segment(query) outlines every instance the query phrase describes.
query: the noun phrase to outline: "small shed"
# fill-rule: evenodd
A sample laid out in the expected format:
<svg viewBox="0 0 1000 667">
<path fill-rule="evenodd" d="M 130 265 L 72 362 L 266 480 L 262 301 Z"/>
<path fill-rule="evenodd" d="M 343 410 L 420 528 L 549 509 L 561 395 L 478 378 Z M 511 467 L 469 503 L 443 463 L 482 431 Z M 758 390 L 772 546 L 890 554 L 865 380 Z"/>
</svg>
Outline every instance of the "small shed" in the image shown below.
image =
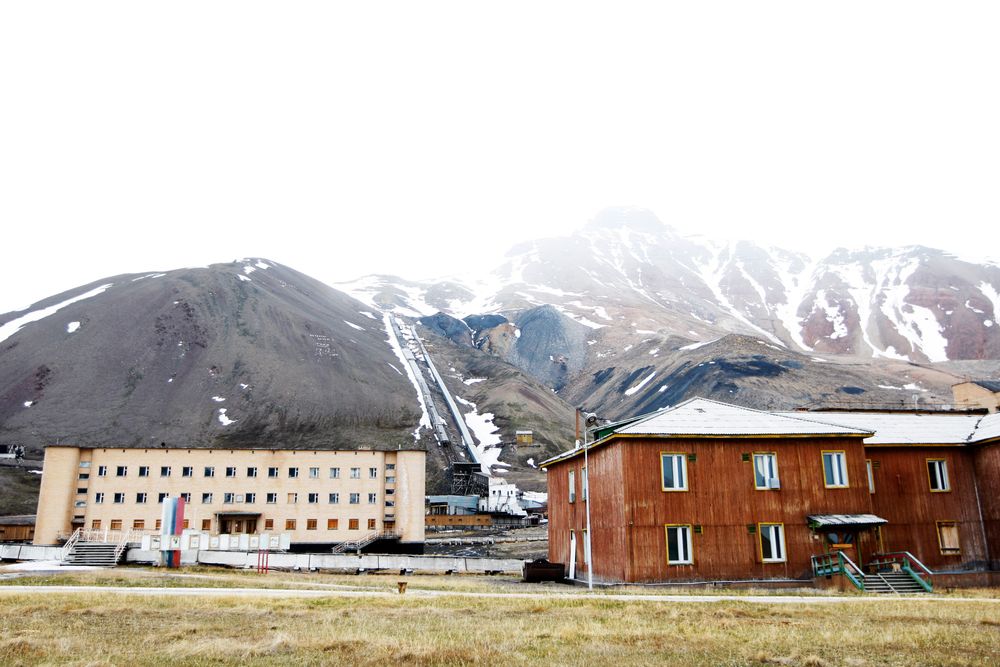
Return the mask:
<svg viewBox="0 0 1000 667">
<path fill-rule="evenodd" d="M 36 519 L 36 515 L 14 515 L 0 517 L 0 542 L 29 542 L 33 541 Z"/>
</svg>

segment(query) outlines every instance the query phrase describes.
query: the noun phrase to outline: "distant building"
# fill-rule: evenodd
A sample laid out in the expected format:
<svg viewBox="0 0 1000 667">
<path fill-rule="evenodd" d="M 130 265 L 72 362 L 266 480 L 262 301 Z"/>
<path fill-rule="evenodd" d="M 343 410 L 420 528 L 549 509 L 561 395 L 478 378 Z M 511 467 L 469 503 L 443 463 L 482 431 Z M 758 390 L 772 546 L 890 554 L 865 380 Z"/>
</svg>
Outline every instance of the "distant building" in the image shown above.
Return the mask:
<svg viewBox="0 0 1000 667">
<path fill-rule="evenodd" d="M 533 432 L 530 430 L 517 430 L 515 433 L 515 438 L 517 446 L 530 446 L 534 444 L 533 439 Z"/>
<path fill-rule="evenodd" d="M 318 548 L 335 544 L 364 540 L 377 533 L 396 538 L 401 551 L 420 551 L 424 536 L 425 451 L 412 449 L 299 450 L 283 448 L 237 449 L 92 447 L 52 446 L 46 447 L 34 544 L 58 544 L 77 529 L 123 531 L 158 531 L 162 502 L 167 497 L 185 497 L 185 528 L 216 534 L 289 534 L 292 546 Z"/>
<path fill-rule="evenodd" d="M 35 515 L 14 515 L 0 517 L 0 542 L 29 542 L 33 541 L 36 519 Z"/>
<path fill-rule="evenodd" d="M 996 413 L 1000 408 L 1000 380 L 970 380 L 952 386 L 954 401 L 957 406 L 964 408 L 985 408 L 991 413 Z"/>
</svg>

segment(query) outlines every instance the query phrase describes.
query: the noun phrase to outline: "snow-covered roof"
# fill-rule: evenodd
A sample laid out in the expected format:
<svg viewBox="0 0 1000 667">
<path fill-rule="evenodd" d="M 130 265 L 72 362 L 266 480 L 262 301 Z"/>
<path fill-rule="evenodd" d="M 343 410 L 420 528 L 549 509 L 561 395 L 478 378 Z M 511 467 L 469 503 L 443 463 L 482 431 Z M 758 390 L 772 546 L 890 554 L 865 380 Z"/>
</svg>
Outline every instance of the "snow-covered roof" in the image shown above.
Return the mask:
<svg viewBox="0 0 1000 667">
<path fill-rule="evenodd" d="M 869 430 L 875 434 L 864 441 L 866 445 L 914 444 L 929 445 L 954 445 L 963 444 L 969 441 L 982 417 L 981 415 L 900 413 L 824 412 L 781 412 L 786 416 L 808 416 L 808 418 L 833 424 Z"/>
<path fill-rule="evenodd" d="M 615 433 L 624 435 L 695 436 L 702 437 L 776 435 L 862 435 L 872 432 L 864 427 L 847 426 L 814 419 L 806 415 L 771 413 L 700 398 L 693 398 L 670 409 L 664 410 L 616 430 Z"/>
<path fill-rule="evenodd" d="M 598 431 L 607 435 L 595 443 L 588 445 L 587 449 L 601 445 L 618 435 L 664 437 L 706 437 L 711 438 L 728 437 L 779 436 L 797 437 L 850 436 L 862 437 L 872 434 L 870 430 L 834 424 L 797 415 L 781 415 L 701 398 L 692 398 L 672 408 L 653 413 L 641 418 L 619 422 L 623 425 L 608 432 L 610 424 L 603 427 Z M 568 459 L 583 453 L 584 447 L 562 453 L 541 463 L 541 467 L 557 461 Z"/>
<path fill-rule="evenodd" d="M 982 418 L 970 440 L 972 442 L 980 442 L 1000 438 L 1000 413 L 993 413 Z"/>
</svg>

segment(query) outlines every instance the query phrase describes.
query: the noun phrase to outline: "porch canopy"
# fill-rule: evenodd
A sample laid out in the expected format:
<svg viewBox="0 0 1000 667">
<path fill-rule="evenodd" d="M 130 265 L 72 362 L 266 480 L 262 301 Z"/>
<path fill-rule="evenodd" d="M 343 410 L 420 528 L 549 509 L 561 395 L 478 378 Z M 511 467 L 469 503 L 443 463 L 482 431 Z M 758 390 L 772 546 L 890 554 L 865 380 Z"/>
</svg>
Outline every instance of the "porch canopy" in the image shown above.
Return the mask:
<svg viewBox="0 0 1000 667">
<path fill-rule="evenodd" d="M 852 527 L 863 528 L 886 524 L 888 521 L 875 515 L 869 514 L 832 514 L 828 515 L 807 515 L 807 521 L 808 525 L 811 529 L 834 527 Z"/>
<path fill-rule="evenodd" d="M 233 511 L 234 512 L 221 511 L 214 514 L 218 517 L 223 518 L 239 519 L 244 518 L 256 518 L 261 516 L 261 512 Z"/>
</svg>

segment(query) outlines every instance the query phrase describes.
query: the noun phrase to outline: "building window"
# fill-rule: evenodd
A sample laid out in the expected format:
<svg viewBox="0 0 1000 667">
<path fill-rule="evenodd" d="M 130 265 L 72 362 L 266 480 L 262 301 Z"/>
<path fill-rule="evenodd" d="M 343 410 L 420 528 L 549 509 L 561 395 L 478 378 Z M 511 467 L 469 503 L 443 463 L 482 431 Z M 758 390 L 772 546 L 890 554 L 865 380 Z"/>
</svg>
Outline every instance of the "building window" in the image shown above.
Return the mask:
<svg viewBox="0 0 1000 667">
<path fill-rule="evenodd" d="M 101 466 L 98 466 L 98 476 L 101 477 L 105 477 L 107 474 L 107 466 L 103 465 L 99 465 Z"/>
<path fill-rule="evenodd" d="M 92 462 L 88 461 L 81 461 L 79 465 L 80 468 L 89 468 Z"/>
<path fill-rule="evenodd" d="M 125 494 L 116 492 L 114 495 L 113 502 L 116 504 L 121 504 L 125 502 Z"/>
<path fill-rule="evenodd" d="M 275 492 L 270 492 L 266 494 L 266 504 L 277 504 L 277 498 L 278 494 Z"/>
<path fill-rule="evenodd" d="M 225 476 L 228 478 L 232 478 L 236 477 L 236 467 L 226 467 L 225 472 Z"/>
<path fill-rule="evenodd" d="M 248 478 L 256 478 L 258 475 L 258 471 L 257 467 L 248 467 L 247 470 L 246 474 Z"/>
<path fill-rule="evenodd" d="M 927 459 L 927 465 L 930 489 L 933 492 L 945 492 L 951 490 L 948 476 L 946 460 L 942 459 Z"/>
<path fill-rule="evenodd" d="M 368 503 L 371 504 L 376 504 L 377 502 L 377 493 L 369 493 L 368 496 Z"/>
<path fill-rule="evenodd" d="M 582 500 L 587 502 L 588 496 L 588 469 L 584 466 L 581 470 L 581 486 Z"/>
<path fill-rule="evenodd" d="M 358 467 L 352 467 L 350 470 L 350 478 L 353 479 L 360 479 L 360 468 Z"/>
<path fill-rule="evenodd" d="M 754 453 L 752 458 L 753 462 L 755 483 L 755 488 L 759 490 L 778 489 L 780 488 L 777 465 L 777 458 L 775 453 Z"/>
<path fill-rule="evenodd" d="M 161 519 L 157 519 L 154 524 L 155 530 L 159 531 L 161 528 L 162 521 Z"/>
<path fill-rule="evenodd" d="M 138 473 L 138 477 L 149 477 L 149 470 L 150 470 L 149 466 L 139 466 Z M 120 467 L 120 469 L 124 470 L 124 467 Z M 124 476 L 124 474 L 121 474 L 117 476 Z"/>
<path fill-rule="evenodd" d="M 662 491 L 684 491 L 688 490 L 686 469 L 687 455 L 682 453 L 661 453 Z"/>
<path fill-rule="evenodd" d="M 89 473 L 81 473 L 77 476 L 79 480 L 88 480 L 90 476 Z"/>
<path fill-rule="evenodd" d="M 112 519 L 110 522 L 110 530 L 122 530 L 122 519 Z"/>
<path fill-rule="evenodd" d="M 961 554 L 959 538 L 959 534 L 957 522 L 951 521 L 936 521 L 940 550 L 941 554 L 946 555 Z"/>
<path fill-rule="evenodd" d="M 104 493 L 102 492 L 96 492 L 94 495 L 94 503 L 97 504 L 103 504 L 104 502 Z"/>
<path fill-rule="evenodd" d="M 572 469 L 568 471 L 568 503 L 574 503 L 576 498 L 575 470 Z"/>
<path fill-rule="evenodd" d="M 171 467 L 169 466 L 161 466 L 160 471 L 160 476 L 163 477 L 167 477 L 171 476 Z"/>
<path fill-rule="evenodd" d="M 268 470 L 268 477 L 271 478 L 277 478 L 279 475 L 279 468 L 277 467 L 269 467 Z"/>
<path fill-rule="evenodd" d="M 169 494 L 164 492 L 160 492 L 159 494 L 158 492 L 158 503 L 162 504 L 169 496 Z"/>
<path fill-rule="evenodd" d="M 349 519 L 349 523 L 348 528 L 350 530 L 359 530 L 359 520 L 355 518 L 356 519 Z"/>
<path fill-rule="evenodd" d="M 395 484 L 396 480 L 395 476 L 386 476 L 385 480 L 386 484 Z"/>
<path fill-rule="evenodd" d="M 186 504 L 187 503 L 191 503 L 192 494 L 188 492 L 184 492 L 180 494 L 179 494 L 181 498 L 183 498 Z"/>
<path fill-rule="evenodd" d="M 273 524 L 273 519 L 265 519 L 264 526 L 265 530 L 272 530 L 273 528 L 274 522 Z"/>
<path fill-rule="evenodd" d="M 190 525 L 190 520 L 188 519 L 184 519 L 182 523 L 182 530 L 186 530 L 189 529 Z"/>
<path fill-rule="evenodd" d="M 144 530 L 144 519 L 135 519 L 132 526 L 133 530 Z"/>
<path fill-rule="evenodd" d="M 296 467 L 290 467 L 288 470 L 288 477 L 291 478 L 297 478 L 299 475 L 299 469 Z"/>
<path fill-rule="evenodd" d="M 387 463 L 385 467 L 387 471 L 394 471 L 396 467 L 394 463 Z"/>
<path fill-rule="evenodd" d="M 328 499 L 329 504 L 339 504 L 339 493 L 334 492 L 329 494 Z"/>
<path fill-rule="evenodd" d="M 119 477 L 123 477 L 127 476 L 127 466 L 117 466 L 116 471 L 116 476 Z"/>
<path fill-rule="evenodd" d="M 213 466 L 205 466 L 204 469 L 204 477 L 208 478 L 212 478 L 215 474 L 215 470 Z"/>
<path fill-rule="evenodd" d="M 291 492 L 292 493 L 288 493 L 286 499 L 288 504 L 295 504 L 297 503 L 298 495 L 297 493 Z"/>
<path fill-rule="evenodd" d="M 147 501 L 147 493 L 143 492 L 136 493 L 136 504 L 145 504 Z"/>
<path fill-rule="evenodd" d="M 193 467 L 191 466 L 186 466 L 182 467 L 182 477 L 193 477 Z"/>
<path fill-rule="evenodd" d="M 307 519 L 306 529 L 309 530 L 317 530 L 317 519 Z"/>
<path fill-rule="evenodd" d="M 772 524 L 760 523 L 758 529 L 762 561 L 765 562 L 782 562 L 786 561 L 783 528 L 783 524 Z"/>
<path fill-rule="evenodd" d="M 376 519 L 372 518 L 369 518 L 367 524 L 368 530 L 375 530 L 376 528 Z"/>
<path fill-rule="evenodd" d="M 285 524 L 285 530 L 295 530 L 296 528 L 296 520 L 294 519 L 286 519 Z"/>
<path fill-rule="evenodd" d="M 691 525 L 667 525 L 665 528 L 666 532 L 667 552 L 667 562 L 672 565 L 683 564 L 691 564 L 693 561 L 692 556 Z"/>
<path fill-rule="evenodd" d="M 244 502 L 252 504 L 256 502 L 256 494 L 253 492 L 247 492 L 245 496 Z"/>
<path fill-rule="evenodd" d="M 873 464 L 871 459 L 866 459 L 866 471 L 869 491 L 870 495 L 875 493 L 875 486 L 873 468 Z"/>
<path fill-rule="evenodd" d="M 378 475 L 377 474 L 378 471 L 376 467 L 370 467 L 369 470 L 369 479 L 377 479 Z"/>
<path fill-rule="evenodd" d="M 327 519 L 327 530 L 337 530 L 339 522 L 338 519 Z"/>
<path fill-rule="evenodd" d="M 360 502 L 360 494 L 358 493 L 351 493 L 349 499 L 349 503 L 352 504 L 359 504 Z"/>
<path fill-rule="evenodd" d="M 394 501 L 388 500 L 385 501 L 385 506 L 388 507 L 394 507 L 395 505 Z"/>
<path fill-rule="evenodd" d="M 590 545 L 588 537 L 588 532 L 585 528 L 582 532 L 583 548 L 583 564 L 588 564 L 590 560 Z"/>
<path fill-rule="evenodd" d="M 312 479 L 318 479 L 319 477 L 319 468 L 317 467 L 310 467 L 309 470 L 309 478 Z"/>
<path fill-rule="evenodd" d="M 309 493 L 308 496 L 308 503 L 311 504 L 317 504 L 319 501 L 319 494 L 317 493 Z"/>
<path fill-rule="evenodd" d="M 340 467 L 329 467 L 329 479 L 340 479 Z"/>
<path fill-rule="evenodd" d="M 91 529 L 93 530 L 97 530 L 101 529 L 102 523 L 103 522 L 99 519 L 93 519 L 91 525 Z"/>
<path fill-rule="evenodd" d="M 846 465 L 846 455 L 844 451 L 822 451 L 824 475 L 824 483 L 827 488 L 844 488 L 849 486 Z"/>
<path fill-rule="evenodd" d="M 211 532 L 211 519 L 206 518 L 201 520 L 201 530 L 205 532 Z"/>
<path fill-rule="evenodd" d="M 211 504 L 213 501 L 213 495 L 210 491 L 202 494 L 201 499 L 202 504 Z"/>
</svg>

